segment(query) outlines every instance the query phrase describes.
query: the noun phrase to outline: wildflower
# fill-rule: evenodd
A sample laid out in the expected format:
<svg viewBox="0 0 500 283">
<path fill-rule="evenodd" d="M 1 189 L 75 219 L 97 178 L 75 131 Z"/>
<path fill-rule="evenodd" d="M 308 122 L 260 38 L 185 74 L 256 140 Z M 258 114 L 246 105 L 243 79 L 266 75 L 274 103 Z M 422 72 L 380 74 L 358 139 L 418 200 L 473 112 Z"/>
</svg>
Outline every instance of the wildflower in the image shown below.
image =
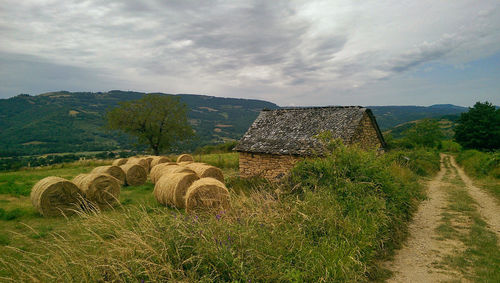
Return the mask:
<svg viewBox="0 0 500 283">
<path fill-rule="evenodd" d="M 218 214 L 215 216 L 217 220 L 220 220 L 221 219 L 221 215 L 219 214 Z"/>
</svg>

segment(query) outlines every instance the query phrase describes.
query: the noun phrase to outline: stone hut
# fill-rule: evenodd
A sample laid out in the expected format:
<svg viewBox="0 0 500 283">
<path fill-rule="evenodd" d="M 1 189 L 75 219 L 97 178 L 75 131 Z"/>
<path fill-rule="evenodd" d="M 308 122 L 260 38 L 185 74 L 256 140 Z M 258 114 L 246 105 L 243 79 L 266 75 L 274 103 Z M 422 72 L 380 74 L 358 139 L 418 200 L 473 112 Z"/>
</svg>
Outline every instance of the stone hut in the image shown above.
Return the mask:
<svg viewBox="0 0 500 283">
<path fill-rule="evenodd" d="M 373 149 L 384 149 L 385 143 L 382 134 L 370 109 L 358 106 L 333 106 L 331 107 L 285 108 L 275 110 L 263 110 L 239 142 L 235 149 L 239 154 L 239 168 L 241 177 L 260 176 L 270 179 L 280 178 L 288 173 L 295 163 L 305 157 L 323 154 L 324 146 L 314 137 L 319 133 L 330 131 L 334 138 L 341 138 L 346 145 L 359 144 L 362 148 Z"/>
</svg>

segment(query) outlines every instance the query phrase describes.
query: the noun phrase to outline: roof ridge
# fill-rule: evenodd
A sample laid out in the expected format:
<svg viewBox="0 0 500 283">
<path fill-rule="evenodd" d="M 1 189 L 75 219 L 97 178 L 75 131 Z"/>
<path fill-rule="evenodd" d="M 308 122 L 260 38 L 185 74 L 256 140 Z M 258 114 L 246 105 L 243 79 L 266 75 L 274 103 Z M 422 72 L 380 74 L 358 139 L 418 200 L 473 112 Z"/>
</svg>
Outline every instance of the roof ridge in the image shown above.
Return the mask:
<svg viewBox="0 0 500 283">
<path fill-rule="evenodd" d="M 300 107 L 283 107 L 276 109 L 270 109 L 266 108 L 261 111 L 274 111 L 293 110 L 301 110 L 320 109 L 352 109 L 350 108 L 359 109 L 366 108 L 363 106 L 312 106 L 302 107 L 298 106 Z"/>
</svg>

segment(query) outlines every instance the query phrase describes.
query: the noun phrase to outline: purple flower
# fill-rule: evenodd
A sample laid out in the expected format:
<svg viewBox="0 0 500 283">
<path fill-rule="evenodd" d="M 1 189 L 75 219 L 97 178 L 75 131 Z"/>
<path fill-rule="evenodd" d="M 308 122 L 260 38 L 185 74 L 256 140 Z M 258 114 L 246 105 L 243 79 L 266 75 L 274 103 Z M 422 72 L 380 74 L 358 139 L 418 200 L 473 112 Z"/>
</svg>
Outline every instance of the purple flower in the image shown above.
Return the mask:
<svg viewBox="0 0 500 283">
<path fill-rule="evenodd" d="M 221 215 L 219 214 L 218 214 L 215 216 L 217 220 L 220 220 L 221 219 Z"/>
</svg>

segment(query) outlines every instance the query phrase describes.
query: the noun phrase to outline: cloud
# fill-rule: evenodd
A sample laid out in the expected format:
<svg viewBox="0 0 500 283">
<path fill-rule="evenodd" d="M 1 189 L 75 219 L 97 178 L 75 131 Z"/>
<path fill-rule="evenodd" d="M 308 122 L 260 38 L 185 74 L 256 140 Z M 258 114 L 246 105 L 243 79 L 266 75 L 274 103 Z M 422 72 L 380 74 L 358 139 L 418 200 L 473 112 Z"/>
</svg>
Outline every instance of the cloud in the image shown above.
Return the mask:
<svg viewBox="0 0 500 283">
<path fill-rule="evenodd" d="M 0 30 L 2 58 L 10 63 L 0 65 L 0 72 L 8 73 L 17 79 L 0 78 L 0 85 L 10 85 L 0 89 L 0 96 L 11 96 L 29 89 L 35 93 L 39 90 L 85 87 L 100 90 L 108 86 L 113 89 L 133 89 L 143 91 L 162 91 L 172 93 L 201 93 L 224 96 L 270 99 L 281 104 L 335 104 L 339 101 L 355 101 L 361 97 L 384 102 L 382 93 L 360 93 L 370 86 L 388 86 L 422 67 L 437 62 L 462 68 L 470 62 L 500 52 L 500 10 L 497 2 L 464 0 L 450 2 L 420 1 L 365 1 L 354 4 L 348 0 L 330 1 L 267 1 L 263 0 L 243 1 L 159 1 L 92 0 L 84 1 L 68 0 L 22 1 L 5 0 L 0 15 Z M 67 79 L 68 74 L 75 74 L 74 78 L 86 78 L 85 82 Z M 26 78 L 26 72 L 37 78 L 30 81 Z M 27 71 L 29 64 L 37 67 Z M 28 64 L 23 58 L 28 58 L 33 62 Z"/>
</svg>

